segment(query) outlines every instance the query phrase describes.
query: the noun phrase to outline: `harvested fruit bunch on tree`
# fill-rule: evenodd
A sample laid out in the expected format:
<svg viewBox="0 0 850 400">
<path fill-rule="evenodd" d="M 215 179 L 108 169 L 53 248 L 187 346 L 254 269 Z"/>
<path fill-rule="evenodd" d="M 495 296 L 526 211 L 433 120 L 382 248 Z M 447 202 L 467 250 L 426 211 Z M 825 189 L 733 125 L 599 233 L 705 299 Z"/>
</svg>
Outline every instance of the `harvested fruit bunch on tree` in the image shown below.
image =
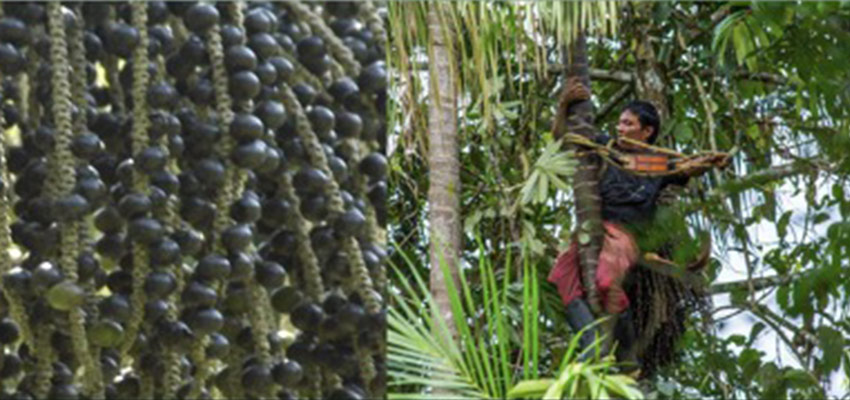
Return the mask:
<svg viewBox="0 0 850 400">
<path fill-rule="evenodd" d="M 386 379 L 384 230 L 387 162 L 384 157 L 386 77 L 383 21 L 371 2 L 284 3 L 194 2 L 1 3 L 0 16 L 0 236 L 0 398 L 330 398 L 349 399 L 383 397 Z"/>
</svg>

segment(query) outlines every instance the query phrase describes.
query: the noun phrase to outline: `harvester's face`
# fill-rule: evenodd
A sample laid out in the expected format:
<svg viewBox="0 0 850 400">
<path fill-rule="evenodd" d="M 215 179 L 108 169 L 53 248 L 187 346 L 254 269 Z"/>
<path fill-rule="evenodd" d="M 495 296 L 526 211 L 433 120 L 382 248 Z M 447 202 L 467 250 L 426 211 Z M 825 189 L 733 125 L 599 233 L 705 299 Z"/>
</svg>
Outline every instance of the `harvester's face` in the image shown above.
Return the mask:
<svg viewBox="0 0 850 400">
<path fill-rule="evenodd" d="M 652 134 L 653 127 L 647 126 L 642 126 L 637 115 L 627 109 L 621 113 L 617 126 L 617 130 L 619 137 L 623 138 L 623 137 L 646 142 Z"/>
</svg>

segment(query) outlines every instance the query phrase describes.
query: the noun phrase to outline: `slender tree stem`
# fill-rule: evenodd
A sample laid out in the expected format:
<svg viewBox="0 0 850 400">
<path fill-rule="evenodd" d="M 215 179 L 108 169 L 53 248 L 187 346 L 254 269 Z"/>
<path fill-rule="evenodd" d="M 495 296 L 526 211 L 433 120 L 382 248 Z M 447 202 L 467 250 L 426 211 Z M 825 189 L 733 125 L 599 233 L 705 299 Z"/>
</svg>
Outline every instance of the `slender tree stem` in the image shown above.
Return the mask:
<svg viewBox="0 0 850 400">
<path fill-rule="evenodd" d="M 452 37 L 449 24 L 441 15 L 441 8 L 445 6 L 440 3 L 430 3 L 427 16 L 429 33 L 431 37 L 430 56 L 431 62 L 430 67 L 432 102 L 429 109 L 428 123 L 430 134 L 428 161 L 431 181 L 428 194 L 430 209 L 430 255 L 431 269 L 430 276 L 431 290 L 439 309 L 439 313 L 447 323 L 452 336 L 457 336 L 457 329 L 452 316 L 446 279 L 451 279 L 459 288 L 458 265 L 461 249 L 460 186 L 457 134 L 457 83 L 452 61 L 451 47 L 448 43 Z M 445 276 L 440 263 L 445 263 L 451 276 Z"/>
</svg>

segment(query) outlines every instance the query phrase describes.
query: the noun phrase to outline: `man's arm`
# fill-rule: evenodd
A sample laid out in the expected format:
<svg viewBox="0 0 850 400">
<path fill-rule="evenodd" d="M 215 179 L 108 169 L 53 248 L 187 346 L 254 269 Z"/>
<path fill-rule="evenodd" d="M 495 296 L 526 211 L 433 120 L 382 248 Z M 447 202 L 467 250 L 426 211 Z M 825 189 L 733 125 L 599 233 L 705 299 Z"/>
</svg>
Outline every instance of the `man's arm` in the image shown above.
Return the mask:
<svg viewBox="0 0 850 400">
<path fill-rule="evenodd" d="M 662 187 L 670 184 L 680 186 L 685 186 L 691 178 L 698 176 L 706 172 L 713 167 L 723 168 L 728 165 L 730 158 L 729 154 L 721 153 L 717 153 L 693 157 L 678 161 L 668 162 L 666 156 L 657 154 L 652 155 L 640 154 L 639 155 L 629 154 L 618 157 L 623 169 L 627 171 L 633 171 L 639 173 L 657 173 L 661 175 L 662 181 Z"/>
<path fill-rule="evenodd" d="M 680 175 L 684 175 L 689 177 L 698 176 L 706 172 L 713 167 L 722 168 L 727 167 L 731 160 L 731 156 L 726 153 L 713 153 L 690 158 L 675 164 L 674 170 L 680 171 Z"/>
</svg>

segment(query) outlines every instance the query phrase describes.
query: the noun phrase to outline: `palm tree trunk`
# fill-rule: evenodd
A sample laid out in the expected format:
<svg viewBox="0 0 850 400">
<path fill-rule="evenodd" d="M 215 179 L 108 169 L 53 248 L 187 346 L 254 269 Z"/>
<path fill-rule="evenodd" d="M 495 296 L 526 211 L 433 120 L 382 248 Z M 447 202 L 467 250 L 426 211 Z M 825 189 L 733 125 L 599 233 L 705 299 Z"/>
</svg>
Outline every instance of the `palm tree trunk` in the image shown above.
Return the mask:
<svg viewBox="0 0 850 400">
<path fill-rule="evenodd" d="M 601 214 L 601 203 L 598 190 L 598 183 L 600 160 L 595 155 L 583 158 L 574 177 L 574 188 L 578 229 L 579 257 L 582 269 L 582 279 L 588 302 L 596 315 L 600 315 L 603 311 L 599 304 L 599 298 L 596 288 L 595 278 L 603 236 Z M 568 132 L 577 134 L 590 138 L 596 134 L 596 129 L 593 123 L 593 106 L 591 101 L 584 100 L 573 104 L 567 109 L 565 104 L 560 107 L 555 126 L 554 138 L 559 138 Z M 590 81 L 585 36 L 581 33 L 571 45 L 568 53 L 570 57 L 567 73 L 568 77 L 579 77 L 585 86 L 590 87 Z"/>
<path fill-rule="evenodd" d="M 448 267 L 450 278 L 459 289 L 458 262 L 461 252 L 460 187 L 457 133 L 457 84 L 451 66 L 451 47 L 448 42 L 451 38 L 447 31 L 448 25 L 440 19 L 441 2 L 429 3 L 428 18 L 428 26 L 430 37 L 430 61 L 431 97 L 432 103 L 429 108 L 428 124 L 430 135 L 430 140 L 428 160 L 430 175 L 430 185 L 428 193 L 430 236 L 430 287 L 440 315 L 446 321 L 451 336 L 457 338 L 457 328 L 452 317 L 449 294 L 446 279 L 441 263 Z"/>
</svg>

